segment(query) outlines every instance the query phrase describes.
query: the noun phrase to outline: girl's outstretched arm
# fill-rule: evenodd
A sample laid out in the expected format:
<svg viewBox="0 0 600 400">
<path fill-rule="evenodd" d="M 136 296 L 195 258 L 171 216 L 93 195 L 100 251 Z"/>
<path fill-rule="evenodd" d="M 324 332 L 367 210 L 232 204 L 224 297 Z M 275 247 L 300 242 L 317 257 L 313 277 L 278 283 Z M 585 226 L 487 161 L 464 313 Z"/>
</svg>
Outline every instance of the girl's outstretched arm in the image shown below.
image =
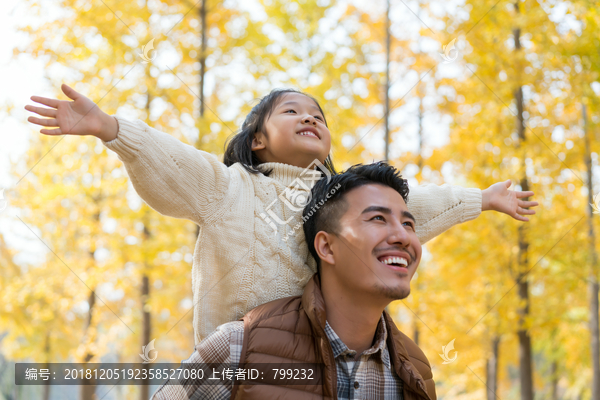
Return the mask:
<svg viewBox="0 0 600 400">
<path fill-rule="evenodd" d="M 520 200 L 521 199 L 535 195 L 532 191 L 514 191 L 508 190 L 512 183 L 510 179 L 506 181 L 497 183 L 482 191 L 482 211 L 490 210 L 504 213 L 520 221 L 528 222 L 530 220 L 523 215 L 534 215 L 536 211 L 527 208 L 538 206 L 539 202 Z"/>
<path fill-rule="evenodd" d="M 447 185 L 438 186 L 433 184 L 428 184 L 411 187 L 407 206 L 416 219 L 416 232 L 422 244 L 423 244 L 457 224 L 472 220 L 479 216 L 482 211 L 492 210 L 505 213 L 520 221 L 529 221 L 524 215 L 536 214 L 534 210 L 528 210 L 524 208 L 538 206 L 537 202 L 519 200 L 524 197 L 534 196 L 532 192 L 509 191 L 510 183 L 506 182 L 497 183 L 484 190 Z"/>
<path fill-rule="evenodd" d="M 162 214 L 179 218 L 184 218 L 199 223 L 214 213 L 223 202 L 229 189 L 229 170 L 217 157 L 185 144 L 171 136 L 150 127 L 140 120 L 131 121 L 118 117 L 109 116 L 97 107 L 92 101 L 66 85 L 62 85 L 63 92 L 74 101 L 63 101 L 32 96 L 32 100 L 52 108 L 45 108 L 29 106 L 24 108 L 51 119 L 29 118 L 29 122 L 47 127 L 58 127 L 58 129 L 41 129 L 41 133 L 49 135 L 92 135 L 97 137 L 123 161 L 133 185 L 139 195 L 153 208 Z"/>
</svg>

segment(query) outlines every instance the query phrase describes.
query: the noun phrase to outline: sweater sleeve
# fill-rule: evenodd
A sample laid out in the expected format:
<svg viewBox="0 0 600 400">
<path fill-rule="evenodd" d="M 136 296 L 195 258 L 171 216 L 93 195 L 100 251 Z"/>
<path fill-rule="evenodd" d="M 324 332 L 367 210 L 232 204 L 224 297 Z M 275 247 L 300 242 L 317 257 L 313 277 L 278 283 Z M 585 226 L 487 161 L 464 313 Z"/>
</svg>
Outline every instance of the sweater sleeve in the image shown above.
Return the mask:
<svg viewBox="0 0 600 400">
<path fill-rule="evenodd" d="M 457 224 L 474 219 L 481 214 L 482 194 L 481 189 L 473 188 L 463 188 L 458 186 L 426 184 L 410 188 L 407 206 L 416 219 L 416 232 L 422 244 L 423 244 Z"/>
<path fill-rule="evenodd" d="M 108 142 L 103 141 L 104 145 L 115 152 L 124 164 L 131 181 L 136 191 L 145 202 L 161 214 L 178 218 L 184 218 L 199 223 L 216 209 L 228 193 L 230 174 L 228 168 L 213 155 L 199 150 L 178 140 L 167 134 L 150 127 L 141 120 L 131 121 L 116 116 L 119 127 L 117 138 Z"/>
</svg>

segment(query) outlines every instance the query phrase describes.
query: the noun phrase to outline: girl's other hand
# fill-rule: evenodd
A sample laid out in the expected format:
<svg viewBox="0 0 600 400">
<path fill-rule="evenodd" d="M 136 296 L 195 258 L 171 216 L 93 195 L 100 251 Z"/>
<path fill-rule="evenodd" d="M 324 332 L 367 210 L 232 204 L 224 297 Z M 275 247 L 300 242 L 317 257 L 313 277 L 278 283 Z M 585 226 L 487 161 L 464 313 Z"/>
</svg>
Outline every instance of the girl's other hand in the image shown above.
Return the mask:
<svg viewBox="0 0 600 400">
<path fill-rule="evenodd" d="M 519 200 L 522 198 L 533 196 L 535 192 L 529 191 L 512 191 L 508 189 L 511 185 L 511 180 L 494 184 L 482 191 L 482 211 L 492 210 L 504 213 L 520 221 L 530 221 L 523 215 L 531 215 L 535 214 L 535 210 L 530 210 L 526 208 L 537 206 L 539 202 Z"/>
<path fill-rule="evenodd" d="M 28 117 L 28 121 L 35 124 L 47 127 L 58 127 L 58 129 L 41 129 L 40 133 L 48 135 L 92 135 L 106 141 L 114 140 L 117 136 L 117 123 L 115 119 L 105 113 L 92 101 L 88 98 L 77 92 L 66 84 L 62 84 L 61 88 L 64 94 L 74 101 L 64 101 L 36 96 L 31 97 L 32 101 L 52 108 L 46 108 L 27 105 L 25 109 L 47 118 Z"/>
</svg>

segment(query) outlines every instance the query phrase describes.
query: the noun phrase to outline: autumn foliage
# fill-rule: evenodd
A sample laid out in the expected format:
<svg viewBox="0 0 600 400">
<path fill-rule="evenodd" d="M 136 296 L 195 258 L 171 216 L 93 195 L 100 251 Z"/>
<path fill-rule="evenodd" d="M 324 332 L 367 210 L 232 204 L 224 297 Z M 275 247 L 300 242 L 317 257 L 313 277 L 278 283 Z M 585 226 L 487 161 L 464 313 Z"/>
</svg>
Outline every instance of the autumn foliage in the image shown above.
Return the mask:
<svg viewBox="0 0 600 400">
<path fill-rule="evenodd" d="M 600 10 L 593 2 L 468 0 L 455 7 L 439 1 L 391 1 L 390 102 L 390 160 L 414 184 L 431 182 L 481 188 L 511 178 L 516 186 L 527 182 L 541 206 L 527 225 L 497 213 L 484 213 L 474 221 L 457 226 L 428 243 L 409 297 L 389 307 L 400 329 L 417 340 L 432 364 L 439 399 L 486 399 L 492 381 L 496 398 L 528 400 L 520 396 L 519 329 L 530 337 L 533 386 L 537 399 L 592 399 L 593 367 L 590 288 L 598 277 L 595 236 L 600 227 L 588 197 L 600 191 L 598 162 L 600 115 Z M 30 39 L 29 46 L 15 50 L 15 58 L 24 52 L 47 61 L 47 77 L 61 100 L 60 83 L 67 83 L 96 102 L 105 112 L 141 120 L 195 147 L 218 155 L 258 98 L 276 87 L 296 87 L 316 97 L 325 111 L 332 135 L 332 157 L 338 169 L 383 158 L 385 43 L 385 2 L 311 0 L 153 1 L 53 2 L 26 0 L 33 14 L 50 16 L 21 26 Z M 163 217 L 140 200 L 128 179 L 122 163 L 95 138 L 34 136 L 23 162 L 12 169 L 15 185 L 5 191 L 11 205 L 3 213 L 33 245 L 27 251 L 11 245 L 10 236 L 0 237 L 0 354 L 13 361 L 95 361 L 109 356 L 121 362 L 138 362 L 144 329 L 150 329 L 162 362 L 179 362 L 193 351 L 191 260 L 198 228 L 192 222 Z M 442 348 L 454 339 L 457 360 L 443 365 Z M 523 101 L 523 131 L 519 134 L 519 95 Z M 518 291 L 527 282 L 527 305 Z M 153 38 L 152 50 L 142 49 Z"/>
</svg>

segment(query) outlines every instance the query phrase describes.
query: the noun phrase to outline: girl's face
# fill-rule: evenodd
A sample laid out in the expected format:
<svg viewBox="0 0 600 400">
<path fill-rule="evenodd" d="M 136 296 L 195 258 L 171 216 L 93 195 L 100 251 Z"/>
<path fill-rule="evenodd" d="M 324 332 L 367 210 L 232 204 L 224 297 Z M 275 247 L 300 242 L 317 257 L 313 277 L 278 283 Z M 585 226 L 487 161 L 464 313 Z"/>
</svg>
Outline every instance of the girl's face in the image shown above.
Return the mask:
<svg viewBox="0 0 600 400">
<path fill-rule="evenodd" d="M 261 132 L 257 133 L 252 143 L 252 149 L 262 162 L 276 162 L 288 164 L 304 168 L 308 167 L 316 158 L 323 163 L 330 151 L 331 141 L 330 133 L 325 123 L 324 117 L 315 102 L 307 96 L 297 93 L 290 93 L 282 96 L 265 123 L 265 127 L 268 137 Z"/>
</svg>

